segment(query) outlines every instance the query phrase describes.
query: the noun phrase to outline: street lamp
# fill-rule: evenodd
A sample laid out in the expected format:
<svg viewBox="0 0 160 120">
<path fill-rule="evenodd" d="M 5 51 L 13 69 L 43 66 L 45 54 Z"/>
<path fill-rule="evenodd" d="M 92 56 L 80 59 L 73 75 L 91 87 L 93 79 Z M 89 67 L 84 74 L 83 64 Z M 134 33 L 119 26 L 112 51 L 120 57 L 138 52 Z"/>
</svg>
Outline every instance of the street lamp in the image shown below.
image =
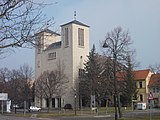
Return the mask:
<svg viewBox="0 0 160 120">
<path fill-rule="evenodd" d="M 76 92 L 74 98 L 75 96 L 75 116 L 76 114 L 76 96 L 77 98 Z"/>
<path fill-rule="evenodd" d="M 105 42 L 102 47 L 104 48 L 108 48 L 111 49 L 111 53 L 113 54 L 113 74 L 114 88 L 114 100 L 115 114 L 115 120 L 119 119 L 118 118 L 117 113 L 117 80 L 116 73 L 116 69 L 117 65 L 116 67 L 117 59 L 116 48 L 113 40 L 110 38 L 107 38 L 105 41 Z M 113 46 L 109 46 L 107 43 L 107 40 L 109 39 L 110 40 L 112 44 L 111 45 Z"/>
</svg>

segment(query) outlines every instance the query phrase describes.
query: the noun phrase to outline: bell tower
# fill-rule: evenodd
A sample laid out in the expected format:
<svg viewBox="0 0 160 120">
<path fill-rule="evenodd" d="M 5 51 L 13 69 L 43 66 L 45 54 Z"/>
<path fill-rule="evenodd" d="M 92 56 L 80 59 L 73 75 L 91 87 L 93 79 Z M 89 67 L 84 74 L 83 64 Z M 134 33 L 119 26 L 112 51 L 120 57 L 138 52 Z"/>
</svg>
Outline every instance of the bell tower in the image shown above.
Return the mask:
<svg viewBox="0 0 160 120">
<path fill-rule="evenodd" d="M 65 68 L 67 75 L 68 77 L 69 75 L 69 84 L 70 88 L 74 89 L 74 92 L 70 92 L 73 93 L 70 97 L 73 98 L 72 102 L 70 101 L 73 106 L 74 104 L 74 99 L 76 92 L 77 92 L 79 83 L 78 79 L 80 75 L 79 72 L 80 71 L 84 68 L 83 64 L 87 59 L 88 54 L 89 56 L 89 26 L 80 22 L 76 20 L 74 20 L 70 22 L 65 24 L 61 25 L 61 31 L 62 43 L 63 55 L 63 59 L 65 63 Z M 78 103 L 78 97 L 77 99 L 77 105 Z M 68 101 L 67 99 L 66 103 Z M 67 98 L 68 100 L 68 97 Z"/>
</svg>

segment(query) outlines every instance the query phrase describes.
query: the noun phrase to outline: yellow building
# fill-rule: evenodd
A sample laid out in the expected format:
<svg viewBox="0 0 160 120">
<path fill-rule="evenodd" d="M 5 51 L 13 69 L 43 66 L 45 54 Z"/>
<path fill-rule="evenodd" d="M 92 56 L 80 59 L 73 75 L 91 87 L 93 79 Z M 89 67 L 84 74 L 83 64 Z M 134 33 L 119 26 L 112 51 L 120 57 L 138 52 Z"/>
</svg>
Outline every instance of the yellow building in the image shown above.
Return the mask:
<svg viewBox="0 0 160 120">
<path fill-rule="evenodd" d="M 134 80 L 136 81 L 137 91 L 137 102 L 143 102 L 148 103 L 148 92 L 149 94 L 148 86 L 152 73 L 149 69 L 145 69 L 147 70 L 140 70 L 134 71 Z"/>
<path fill-rule="evenodd" d="M 136 101 L 137 103 L 140 102 L 148 103 L 147 98 L 148 100 L 148 92 L 149 94 L 148 86 L 152 73 L 149 69 L 144 69 L 146 70 L 139 70 L 133 71 L 134 78 L 137 90 L 136 99 L 137 97 Z M 118 73 L 117 76 L 118 81 L 123 82 L 125 79 L 126 73 L 124 72 L 120 72 L 122 73 Z"/>
<path fill-rule="evenodd" d="M 148 87 L 150 92 L 153 94 L 154 101 L 153 104 L 154 104 L 153 107 L 160 107 L 160 73 L 156 74 L 154 74 L 152 75 L 150 80 L 149 83 Z"/>
</svg>

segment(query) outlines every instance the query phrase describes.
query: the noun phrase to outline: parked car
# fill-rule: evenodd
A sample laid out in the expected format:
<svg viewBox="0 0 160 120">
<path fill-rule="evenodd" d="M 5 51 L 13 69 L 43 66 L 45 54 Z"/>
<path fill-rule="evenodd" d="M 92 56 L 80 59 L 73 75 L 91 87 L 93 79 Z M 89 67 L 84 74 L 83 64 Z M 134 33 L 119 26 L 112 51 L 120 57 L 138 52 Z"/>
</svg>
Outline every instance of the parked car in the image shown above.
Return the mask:
<svg viewBox="0 0 160 120">
<path fill-rule="evenodd" d="M 16 103 L 15 105 L 14 103 L 13 108 L 19 108 L 19 107 Z"/>
<path fill-rule="evenodd" d="M 145 110 L 146 108 L 146 103 L 137 103 L 137 109 L 140 110 Z"/>
<path fill-rule="evenodd" d="M 31 112 L 36 111 L 40 111 L 41 109 L 41 108 L 34 106 L 30 106 L 29 111 Z"/>
<path fill-rule="evenodd" d="M 72 105 L 70 104 L 66 104 L 64 107 L 65 111 L 67 109 L 73 110 Z"/>
</svg>

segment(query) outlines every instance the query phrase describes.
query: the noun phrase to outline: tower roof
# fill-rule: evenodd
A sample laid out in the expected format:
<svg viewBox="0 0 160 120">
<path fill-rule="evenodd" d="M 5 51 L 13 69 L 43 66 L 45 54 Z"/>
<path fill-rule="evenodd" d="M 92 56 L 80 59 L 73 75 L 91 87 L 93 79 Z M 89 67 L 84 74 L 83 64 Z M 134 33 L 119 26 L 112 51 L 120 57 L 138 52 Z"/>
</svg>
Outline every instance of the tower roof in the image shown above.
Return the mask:
<svg viewBox="0 0 160 120">
<path fill-rule="evenodd" d="M 76 20 L 74 20 L 65 24 L 61 25 L 61 27 L 69 24 L 75 24 L 87 27 L 91 27 L 87 25 Z"/>
</svg>

